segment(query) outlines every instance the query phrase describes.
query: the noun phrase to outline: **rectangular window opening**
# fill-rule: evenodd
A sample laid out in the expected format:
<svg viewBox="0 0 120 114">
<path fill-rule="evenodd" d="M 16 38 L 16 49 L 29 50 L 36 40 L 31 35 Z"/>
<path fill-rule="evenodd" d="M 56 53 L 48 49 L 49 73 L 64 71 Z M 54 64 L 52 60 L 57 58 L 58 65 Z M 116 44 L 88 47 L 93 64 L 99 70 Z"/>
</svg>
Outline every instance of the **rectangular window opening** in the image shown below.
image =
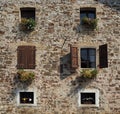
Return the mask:
<svg viewBox="0 0 120 114">
<path fill-rule="evenodd" d="M 80 18 L 81 20 L 86 17 L 88 18 L 95 19 L 96 17 L 96 8 L 81 8 L 80 11 Z"/>
<path fill-rule="evenodd" d="M 21 18 L 31 19 L 29 18 L 31 18 L 35 20 L 35 8 L 20 8 L 21 14 Z"/>
<path fill-rule="evenodd" d="M 79 93 L 79 106 L 84 107 L 99 107 L 99 90 L 95 89 L 87 89 L 83 90 L 80 90 Z"/>
<path fill-rule="evenodd" d="M 20 106 L 36 106 L 36 96 L 35 91 L 22 91 L 24 90 L 20 91 L 17 93 L 17 105 Z"/>
<path fill-rule="evenodd" d="M 33 104 L 34 102 L 34 93 L 32 92 L 20 92 L 20 104 Z"/>
<path fill-rule="evenodd" d="M 81 93 L 81 104 L 95 104 L 95 93 Z"/>
<path fill-rule="evenodd" d="M 81 57 L 81 68 L 96 68 L 96 49 L 94 48 L 81 48 L 81 53 L 80 51 L 81 55 L 80 53 Z"/>
</svg>

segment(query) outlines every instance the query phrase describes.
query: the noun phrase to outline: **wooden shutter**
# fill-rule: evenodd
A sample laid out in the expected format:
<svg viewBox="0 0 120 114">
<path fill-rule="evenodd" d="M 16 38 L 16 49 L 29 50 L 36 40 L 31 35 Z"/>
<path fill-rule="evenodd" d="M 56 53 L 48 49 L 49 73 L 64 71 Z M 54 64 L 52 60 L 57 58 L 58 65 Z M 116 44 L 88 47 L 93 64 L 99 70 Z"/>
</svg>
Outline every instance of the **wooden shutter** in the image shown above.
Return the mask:
<svg viewBox="0 0 120 114">
<path fill-rule="evenodd" d="M 70 47 L 71 57 L 71 67 L 75 69 L 78 68 L 78 48 L 74 46 L 72 46 Z"/>
<path fill-rule="evenodd" d="M 35 53 L 36 49 L 35 46 L 28 46 L 27 49 L 27 53 L 26 51 L 27 55 L 27 67 L 30 69 L 34 69 L 35 67 Z"/>
<path fill-rule="evenodd" d="M 107 44 L 105 44 L 100 46 L 99 47 L 99 64 L 100 68 L 104 68 L 108 67 L 108 55 L 107 48 Z"/>
<path fill-rule="evenodd" d="M 19 46 L 17 50 L 17 68 L 22 68 L 20 69 L 25 68 L 26 68 L 27 62 L 26 54 L 25 49 L 25 47 L 23 46 Z"/>
<path fill-rule="evenodd" d="M 17 68 L 30 69 L 34 69 L 35 67 L 35 46 L 19 46 L 18 49 L 18 59 L 17 63 L 18 61 Z"/>
</svg>

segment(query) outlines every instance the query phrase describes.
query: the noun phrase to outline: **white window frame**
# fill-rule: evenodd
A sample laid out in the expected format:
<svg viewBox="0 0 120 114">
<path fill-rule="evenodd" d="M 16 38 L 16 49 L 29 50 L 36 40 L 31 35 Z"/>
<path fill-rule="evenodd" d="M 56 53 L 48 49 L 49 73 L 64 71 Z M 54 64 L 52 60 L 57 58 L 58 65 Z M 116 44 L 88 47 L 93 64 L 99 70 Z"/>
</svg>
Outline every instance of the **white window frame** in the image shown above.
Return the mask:
<svg viewBox="0 0 120 114">
<path fill-rule="evenodd" d="M 99 107 L 99 90 L 97 89 L 82 89 L 78 91 L 78 97 L 79 95 L 78 101 L 79 107 Z M 81 104 L 81 93 L 95 93 L 95 104 Z"/>
<path fill-rule="evenodd" d="M 17 106 L 37 106 L 36 95 L 36 90 L 19 90 L 17 93 Z M 34 103 L 32 104 L 26 104 L 20 103 L 20 92 L 33 92 L 34 96 L 33 99 L 34 97 Z"/>
</svg>

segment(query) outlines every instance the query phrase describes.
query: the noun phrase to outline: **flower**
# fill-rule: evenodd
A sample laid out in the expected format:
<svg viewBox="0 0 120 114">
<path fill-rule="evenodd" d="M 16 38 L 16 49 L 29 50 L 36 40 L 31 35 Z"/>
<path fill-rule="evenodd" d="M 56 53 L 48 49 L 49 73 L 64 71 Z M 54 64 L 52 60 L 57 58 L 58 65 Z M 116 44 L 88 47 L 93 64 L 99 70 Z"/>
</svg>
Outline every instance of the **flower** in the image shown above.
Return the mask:
<svg viewBox="0 0 120 114">
<path fill-rule="evenodd" d="M 32 81 L 35 77 L 35 76 L 34 72 L 30 72 L 22 70 L 19 70 L 17 73 L 19 78 L 21 82 Z"/>
<path fill-rule="evenodd" d="M 30 18 L 31 19 L 22 18 L 21 21 L 20 26 L 22 31 L 23 30 L 28 30 L 26 31 L 34 30 L 36 24 L 34 19 Z"/>
<path fill-rule="evenodd" d="M 82 77 L 87 78 L 92 78 L 97 77 L 95 76 L 99 73 L 98 72 L 96 69 L 92 70 L 88 69 L 84 69 L 80 72 Z"/>
<path fill-rule="evenodd" d="M 98 19 L 94 19 L 85 17 L 82 19 L 82 25 L 88 26 L 93 29 L 96 29 L 97 25 Z"/>
</svg>

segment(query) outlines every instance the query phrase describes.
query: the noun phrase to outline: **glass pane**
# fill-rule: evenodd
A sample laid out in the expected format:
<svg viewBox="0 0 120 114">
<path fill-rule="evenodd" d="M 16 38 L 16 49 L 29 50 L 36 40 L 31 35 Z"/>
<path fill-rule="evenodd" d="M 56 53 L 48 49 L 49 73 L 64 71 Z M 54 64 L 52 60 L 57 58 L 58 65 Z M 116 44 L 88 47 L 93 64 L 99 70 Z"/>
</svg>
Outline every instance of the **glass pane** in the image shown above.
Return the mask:
<svg viewBox="0 0 120 114">
<path fill-rule="evenodd" d="M 95 62 L 95 58 L 96 60 L 95 56 L 90 56 L 89 59 L 90 62 Z"/>
<path fill-rule="evenodd" d="M 88 18 L 95 19 L 95 13 L 88 13 Z"/>
<path fill-rule="evenodd" d="M 96 68 L 96 63 L 91 63 L 93 62 L 89 63 L 89 68 Z"/>
<path fill-rule="evenodd" d="M 89 49 L 89 55 L 95 55 L 96 54 L 96 50 L 94 49 Z"/>
<path fill-rule="evenodd" d="M 34 102 L 34 98 L 33 100 L 34 96 L 33 92 L 20 92 L 20 103 L 27 104 L 33 104 Z"/>
<path fill-rule="evenodd" d="M 81 93 L 81 104 L 95 104 L 95 93 Z"/>
<path fill-rule="evenodd" d="M 87 50 L 85 49 L 81 49 L 81 61 L 86 60 L 87 60 Z"/>
<path fill-rule="evenodd" d="M 81 62 L 81 68 L 87 68 L 87 62 Z"/>
<path fill-rule="evenodd" d="M 80 15 L 80 19 L 85 18 L 83 17 L 87 17 L 86 13 L 81 13 Z"/>
</svg>

